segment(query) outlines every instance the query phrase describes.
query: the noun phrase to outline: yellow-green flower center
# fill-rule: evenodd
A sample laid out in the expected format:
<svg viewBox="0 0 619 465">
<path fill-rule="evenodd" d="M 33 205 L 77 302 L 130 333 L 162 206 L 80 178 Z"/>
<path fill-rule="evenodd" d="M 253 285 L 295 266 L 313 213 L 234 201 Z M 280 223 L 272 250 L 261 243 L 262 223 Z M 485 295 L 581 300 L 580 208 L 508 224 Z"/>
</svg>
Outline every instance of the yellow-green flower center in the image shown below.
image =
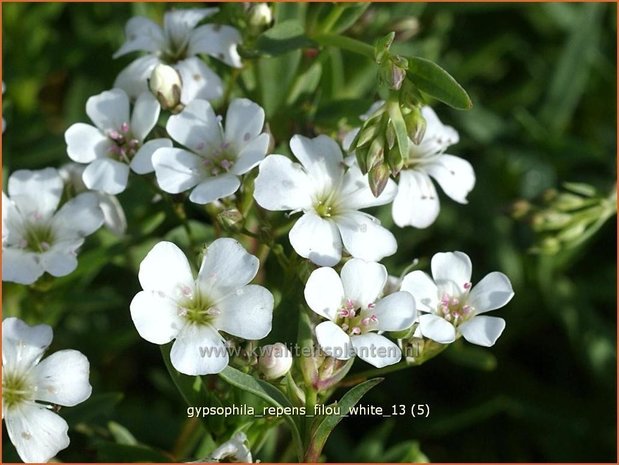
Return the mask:
<svg viewBox="0 0 619 465">
<path fill-rule="evenodd" d="M 33 386 L 27 375 L 23 373 L 16 373 L 5 369 L 3 373 L 2 386 L 2 399 L 5 408 L 10 408 L 24 402 L 33 400 L 34 392 Z"/>
</svg>

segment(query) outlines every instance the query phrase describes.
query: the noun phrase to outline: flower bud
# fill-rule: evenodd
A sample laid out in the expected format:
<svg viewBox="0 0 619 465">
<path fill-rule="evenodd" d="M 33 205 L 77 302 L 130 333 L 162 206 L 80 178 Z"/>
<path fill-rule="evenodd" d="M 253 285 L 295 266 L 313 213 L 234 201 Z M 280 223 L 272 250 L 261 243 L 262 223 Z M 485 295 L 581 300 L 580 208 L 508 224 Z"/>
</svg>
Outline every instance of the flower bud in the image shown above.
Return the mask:
<svg viewBox="0 0 619 465">
<path fill-rule="evenodd" d="M 184 108 L 181 102 L 181 96 L 182 82 L 179 73 L 171 66 L 162 64 L 158 64 L 151 74 L 149 81 L 149 88 L 155 96 L 163 109 L 168 110 L 175 114 L 179 112 Z"/>
<path fill-rule="evenodd" d="M 415 145 L 420 145 L 422 141 L 425 134 L 427 124 L 425 118 L 423 117 L 419 107 L 415 105 L 411 110 L 411 112 L 404 116 L 404 119 L 409 137 Z"/>
<path fill-rule="evenodd" d="M 274 344 L 265 346 L 262 349 L 262 355 L 260 358 L 258 365 L 261 372 L 262 372 L 266 379 L 274 379 L 279 378 L 287 374 L 292 367 L 293 359 L 291 351 L 282 343 L 279 342 Z"/>
<path fill-rule="evenodd" d="M 255 3 L 249 8 L 248 15 L 248 21 L 250 25 L 255 28 L 260 28 L 268 26 L 272 23 L 273 19 L 271 8 L 265 3 Z"/>
<path fill-rule="evenodd" d="M 384 163 L 373 166 L 369 171 L 368 179 L 371 191 L 375 197 L 379 197 L 385 188 L 390 177 L 391 170 L 388 164 Z"/>
</svg>

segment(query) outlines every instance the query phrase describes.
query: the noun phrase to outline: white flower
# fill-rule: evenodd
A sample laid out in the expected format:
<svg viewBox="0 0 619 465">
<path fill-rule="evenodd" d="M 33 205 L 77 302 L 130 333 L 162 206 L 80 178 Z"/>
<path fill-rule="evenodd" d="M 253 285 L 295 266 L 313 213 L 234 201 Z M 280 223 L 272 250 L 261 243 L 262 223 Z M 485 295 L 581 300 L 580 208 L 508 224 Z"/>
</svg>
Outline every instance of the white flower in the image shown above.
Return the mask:
<svg viewBox="0 0 619 465">
<path fill-rule="evenodd" d="M 304 211 L 303 215 L 295 224 L 289 234 L 291 245 L 299 255 L 321 266 L 333 266 L 340 261 L 343 247 L 354 257 L 375 261 L 395 253 L 397 244 L 393 234 L 379 224 L 378 219 L 357 210 L 389 203 L 395 195 L 395 184 L 390 180 L 380 197 L 375 198 L 370 190 L 367 179 L 355 164 L 347 169 L 340 149 L 336 142 L 324 135 L 311 139 L 296 135 L 289 141 L 292 151 L 301 164 L 295 163 L 281 155 L 269 155 L 260 165 L 259 174 L 255 181 L 254 197 L 259 205 L 268 210 L 283 211 Z"/>
<path fill-rule="evenodd" d="M 432 224 L 437 218 L 440 207 L 437 193 L 430 177 L 434 178 L 448 196 L 457 202 L 463 204 L 467 203 L 466 197 L 475 185 L 475 175 L 472 167 L 469 162 L 461 158 L 444 153 L 449 146 L 458 142 L 459 138 L 458 134 L 453 128 L 442 124 L 432 109 L 426 106 L 421 109 L 427 125 L 424 137 L 420 145 L 416 145 L 409 140 L 409 158 L 404 169 L 399 174 L 398 192 L 393 202 L 392 211 L 394 221 L 399 227 L 410 226 L 418 228 L 425 228 Z"/>
<path fill-rule="evenodd" d="M 2 266 L 3 280 L 25 284 L 32 284 L 45 272 L 57 277 L 69 274 L 77 267 L 77 251 L 84 241 L 84 237 L 96 231 L 103 224 L 103 215 L 98 205 L 98 197 L 93 193 L 82 193 L 66 203 L 57 211 L 63 189 L 63 182 L 57 171 L 51 167 L 39 171 L 22 170 L 16 171 L 8 179 L 8 196 L 2 193 Z"/>
<path fill-rule="evenodd" d="M 153 157 L 153 161 L 158 183 L 164 191 L 175 194 L 193 189 L 188 199 L 197 204 L 206 204 L 234 194 L 240 186 L 239 176 L 248 172 L 262 160 L 266 154 L 270 139 L 268 134 L 262 132 L 264 121 L 264 110 L 258 105 L 246 99 L 236 99 L 231 102 L 227 111 L 224 131 L 210 104 L 204 100 L 195 100 L 188 104 L 180 114 L 171 116 L 167 124 L 167 132 L 177 141 L 187 148 L 164 148 L 157 150 Z"/>
<path fill-rule="evenodd" d="M 30 326 L 16 318 L 6 318 L 2 324 L 2 413 L 8 434 L 20 457 L 25 462 L 47 462 L 60 451 L 68 447 L 70 441 L 67 434 L 68 426 L 64 419 L 50 410 L 51 405 L 72 406 L 79 404 L 90 397 L 92 388 L 89 382 L 89 362 L 83 354 L 75 350 L 64 350 L 58 351 L 41 361 L 43 354 L 50 344 L 53 336 L 52 328 L 45 324 Z"/>
<path fill-rule="evenodd" d="M 125 29 L 126 41 L 114 55 L 114 58 L 136 51 L 143 51 L 148 53 L 138 58 L 121 71 L 113 86 L 122 88 L 133 98 L 148 89 L 147 81 L 156 65 L 161 63 L 173 66 L 179 72 L 182 82 L 181 101 L 186 104 L 195 99 L 215 100 L 223 96 L 223 87 L 221 79 L 200 59 L 199 54 L 206 54 L 216 58 L 233 67 L 241 68 L 241 60 L 236 48 L 242 39 L 239 33 L 234 27 L 216 24 L 209 24 L 196 27 L 199 22 L 217 12 L 218 8 L 204 8 L 170 11 L 165 14 L 163 28 L 145 17 L 134 17 L 129 20 Z"/>
<path fill-rule="evenodd" d="M 509 278 L 500 272 L 492 272 L 487 275 L 473 288 L 471 282 L 472 265 L 469 257 L 463 252 L 436 253 L 431 261 L 433 279 L 424 272 L 417 270 L 410 273 L 404 277 L 401 289 L 414 295 L 420 311 L 425 313 L 419 317 L 421 334 L 426 337 L 442 344 L 449 344 L 461 335 L 468 341 L 475 344 L 488 347 L 494 344 L 505 328 L 505 322 L 502 318 L 480 315 L 504 306 L 511 300 L 514 294 Z"/>
<path fill-rule="evenodd" d="M 215 462 L 238 463 L 252 463 L 252 457 L 251 452 L 247 444 L 247 436 L 242 432 L 238 432 L 227 441 L 214 450 L 208 458 L 204 459 L 204 462 Z"/>
<path fill-rule="evenodd" d="M 103 214 L 104 225 L 107 229 L 117 236 L 123 236 L 127 227 L 127 220 L 122 206 L 116 196 L 111 195 L 100 192 L 93 192 L 98 196 L 99 206 Z M 77 194 L 86 191 L 87 189 L 83 182 L 83 173 L 87 166 L 77 163 L 71 162 L 64 165 L 58 170 L 63 182 L 71 188 L 73 192 Z"/>
<path fill-rule="evenodd" d="M 224 340 L 219 331 L 248 340 L 260 340 L 271 332 L 273 305 L 273 295 L 262 286 L 248 284 L 255 276 L 259 267 L 259 259 L 247 253 L 238 241 L 227 238 L 216 239 L 207 249 L 197 279 L 193 276 L 190 266 L 183 252 L 175 245 L 169 242 L 161 242 L 154 246 L 140 265 L 139 280 L 143 290 L 136 295 L 130 305 L 132 319 L 140 335 L 148 341 L 157 344 L 165 344 L 175 339 L 170 355 L 172 364 L 180 372 L 191 376 L 221 372 L 228 365 L 228 354 Z"/>
<path fill-rule="evenodd" d="M 123 192 L 126 188 L 130 169 L 139 174 L 145 174 L 153 171 L 151 158 L 154 151 L 161 147 L 172 147 L 172 142 L 167 139 L 155 139 L 145 143 L 144 140 L 156 124 L 160 110 L 159 103 L 149 91 L 139 95 L 131 115 L 128 95 L 122 89 L 113 89 L 89 98 L 86 105 L 86 113 L 96 126 L 76 122 L 64 132 L 68 155 L 74 161 L 88 165 L 83 174 L 83 181 L 87 188 L 113 195 Z"/>
<path fill-rule="evenodd" d="M 401 359 L 401 352 L 398 346 L 376 331 L 400 331 L 408 328 L 414 323 L 416 316 L 415 300 L 410 293 L 402 291 L 380 298 L 388 277 L 386 269 L 383 265 L 358 259 L 351 259 L 342 266 L 341 278 L 334 269 L 325 267 L 317 269 L 310 276 L 304 290 L 306 302 L 315 313 L 329 320 L 316 325 L 317 341 L 325 353 L 342 361 L 356 355 L 365 361 L 379 368 L 396 363 Z"/>
<path fill-rule="evenodd" d="M 263 346 L 261 349 L 261 355 L 258 364 L 260 370 L 266 379 L 274 379 L 279 378 L 287 374 L 291 369 L 293 362 L 293 356 L 289 349 L 281 341 L 274 344 Z"/>
</svg>

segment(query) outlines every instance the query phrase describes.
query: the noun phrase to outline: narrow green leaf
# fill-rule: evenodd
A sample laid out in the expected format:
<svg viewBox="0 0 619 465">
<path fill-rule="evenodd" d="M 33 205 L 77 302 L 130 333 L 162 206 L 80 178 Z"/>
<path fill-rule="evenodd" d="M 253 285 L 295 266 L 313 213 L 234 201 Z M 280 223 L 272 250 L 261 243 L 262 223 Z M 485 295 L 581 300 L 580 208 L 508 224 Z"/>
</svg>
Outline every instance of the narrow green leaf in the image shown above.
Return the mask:
<svg viewBox="0 0 619 465">
<path fill-rule="evenodd" d="M 174 384 L 178 390 L 186 404 L 189 406 L 200 406 L 209 405 L 202 389 L 202 381 L 200 377 L 195 377 L 181 374 L 173 367 L 170 358 L 170 353 L 172 344 L 161 345 L 160 347 L 163 359 L 169 374 Z"/>
<path fill-rule="evenodd" d="M 454 108 L 463 110 L 470 109 L 473 104 L 465 90 L 460 85 L 448 72 L 432 61 L 418 57 L 411 57 L 409 60 L 409 67 L 407 76 L 417 87 L 421 91 Z"/>
<path fill-rule="evenodd" d="M 358 385 L 349 390 L 340 400 L 337 404 L 340 408 L 340 415 L 329 415 L 318 417 L 314 421 L 310 442 L 308 446 L 308 451 L 305 458 L 313 461 L 317 460 L 329 436 L 333 430 L 349 412 L 350 408 L 355 406 L 368 391 L 383 381 L 384 378 L 374 378 Z"/>
<path fill-rule="evenodd" d="M 278 407 L 288 407 L 292 408 L 293 406 L 289 399 L 278 389 L 274 386 L 264 381 L 259 380 L 236 369 L 228 365 L 219 375 L 224 381 L 247 392 L 251 393 L 273 406 Z M 302 458 L 303 452 L 303 446 L 299 430 L 294 418 L 290 415 L 282 415 L 290 427 L 299 458 Z"/>
<path fill-rule="evenodd" d="M 340 34 L 344 32 L 355 24 L 357 21 L 365 12 L 371 4 L 371 2 L 356 2 L 358 3 L 348 4 L 346 3 L 342 4 L 347 8 L 345 10 L 337 21 L 332 29 L 332 32 Z"/>
<path fill-rule="evenodd" d="M 306 36 L 302 24 L 297 20 L 292 19 L 284 21 L 267 30 L 258 37 L 255 44 L 256 51 L 264 55 L 275 56 L 299 49 L 315 46 L 316 44 Z"/>
</svg>

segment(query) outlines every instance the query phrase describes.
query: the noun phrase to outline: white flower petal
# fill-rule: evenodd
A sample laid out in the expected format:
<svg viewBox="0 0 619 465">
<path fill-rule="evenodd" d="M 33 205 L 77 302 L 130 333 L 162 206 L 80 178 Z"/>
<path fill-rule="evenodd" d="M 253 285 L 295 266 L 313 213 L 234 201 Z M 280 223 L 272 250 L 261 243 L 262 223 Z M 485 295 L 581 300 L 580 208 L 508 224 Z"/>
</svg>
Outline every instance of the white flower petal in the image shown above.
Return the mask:
<svg viewBox="0 0 619 465">
<path fill-rule="evenodd" d="M 350 211 L 337 217 L 336 222 L 342 238 L 345 249 L 354 257 L 370 261 L 379 261 L 383 258 L 394 254 L 397 249 L 397 243 L 395 238 L 391 232 L 385 228 L 373 217 L 364 213 L 355 211 Z"/>
<path fill-rule="evenodd" d="M 232 145 L 235 151 L 238 152 L 249 142 L 258 136 L 261 132 L 264 125 L 265 114 L 262 107 L 248 99 L 242 98 L 238 98 L 231 101 L 226 114 L 225 127 L 225 140 Z"/>
<path fill-rule="evenodd" d="M 99 200 L 99 206 L 103 214 L 105 227 L 117 236 L 123 236 L 127 228 L 127 220 L 123 209 L 119 201 L 115 196 L 100 193 L 98 194 Z"/>
<path fill-rule="evenodd" d="M 397 193 L 397 186 L 393 180 L 389 179 L 383 192 L 376 198 L 369 187 L 368 176 L 362 174 L 358 166 L 355 164 L 346 171 L 341 192 L 341 202 L 345 207 L 353 210 L 357 210 L 375 206 L 384 205 L 392 201 Z"/>
<path fill-rule="evenodd" d="M 2 325 L 2 347 L 3 369 L 16 369 L 22 371 L 30 368 L 40 360 L 44 353 L 51 343 L 53 338 L 53 333 L 52 329 L 49 325 L 43 324 L 31 326 L 19 319 L 14 317 L 10 317 L 3 320 Z"/>
<path fill-rule="evenodd" d="M 399 179 L 398 190 L 393 202 L 392 209 L 392 214 L 394 222 L 400 227 L 411 226 L 418 228 L 425 228 L 431 225 L 436 219 L 439 213 L 440 207 L 438 196 L 435 188 L 429 176 L 425 173 L 413 170 L 405 170 L 400 172 Z"/>
<path fill-rule="evenodd" d="M 277 211 L 296 210 L 301 209 L 306 210 L 311 208 L 312 200 L 311 196 L 312 186 L 307 174 L 300 165 L 281 155 L 269 155 L 260 163 L 259 172 L 254 184 L 254 198 L 260 206 L 268 210 Z"/>
<path fill-rule="evenodd" d="M 412 295 L 408 292 L 404 291 L 400 291 L 389 295 L 378 301 L 375 306 L 368 314 L 374 314 L 378 319 L 378 329 L 381 331 L 401 331 L 411 327 L 417 316 L 415 301 Z"/>
<path fill-rule="evenodd" d="M 256 166 L 264 159 L 269 147 L 270 137 L 268 134 L 264 133 L 255 138 L 242 148 L 242 149 L 237 155 L 237 160 L 231 168 L 231 172 L 237 175 L 241 175 L 246 173 L 254 167 Z"/>
<path fill-rule="evenodd" d="M 401 350 L 397 345 L 385 337 L 374 333 L 368 333 L 360 335 L 352 336 L 351 339 L 356 355 L 363 360 L 372 365 L 378 368 L 382 368 L 397 363 L 401 360 Z"/>
<path fill-rule="evenodd" d="M 52 219 L 52 224 L 57 238 L 73 238 L 90 235 L 102 226 L 104 220 L 102 211 L 99 206 L 100 197 L 96 193 L 90 192 L 85 192 L 78 195 L 64 204 Z"/>
<path fill-rule="evenodd" d="M 240 181 L 238 177 L 230 173 L 205 178 L 194 188 L 189 197 L 189 200 L 198 204 L 207 204 L 234 194 L 240 186 Z"/>
<path fill-rule="evenodd" d="M 174 68 L 178 71 L 182 81 L 181 102 L 187 104 L 197 99 L 204 99 L 210 101 L 214 101 L 220 99 L 223 95 L 223 84 L 219 76 L 212 71 L 202 60 L 196 57 L 190 57 L 176 64 Z"/>
<path fill-rule="evenodd" d="M 238 68 L 242 66 L 241 58 L 237 51 L 237 47 L 241 42 L 241 36 L 238 30 L 230 26 L 222 25 L 207 24 L 199 27 L 192 31 L 188 51 L 188 55 L 195 55 L 201 53 L 207 54 L 220 60 L 230 66 Z"/>
<path fill-rule="evenodd" d="M 467 203 L 466 197 L 473 188 L 475 184 L 475 176 L 473 168 L 469 162 L 461 158 L 454 156 L 445 154 L 440 156 L 436 161 L 425 166 L 425 168 L 429 175 L 435 178 L 445 193 L 451 198 L 457 202 L 463 204 Z"/>
<path fill-rule="evenodd" d="M 17 407 L 8 409 L 4 418 L 7 431 L 10 439 L 22 460 L 27 463 L 36 463 L 47 462 L 51 459 L 60 451 L 68 447 L 70 441 L 67 434 L 68 426 L 64 419 L 44 406 L 31 402 L 22 403 Z"/>
<path fill-rule="evenodd" d="M 271 331 L 274 300 L 272 294 L 264 287 L 257 285 L 246 285 L 216 303 L 216 307 L 221 312 L 212 324 L 219 330 L 234 336 L 249 340 L 259 340 L 267 336 Z"/>
<path fill-rule="evenodd" d="M 458 328 L 463 337 L 469 342 L 475 344 L 486 347 L 490 347 L 494 345 L 496 341 L 500 336 L 505 328 L 506 323 L 502 318 L 483 316 L 477 316 L 461 324 Z"/>
<path fill-rule="evenodd" d="M 364 260 L 353 258 L 344 264 L 341 271 L 341 278 L 346 298 L 351 300 L 357 306 L 365 308 L 370 304 L 375 302 L 381 294 L 387 280 L 388 273 L 385 267 L 381 264 L 373 262 L 367 262 Z"/>
<path fill-rule="evenodd" d="M 148 81 L 155 66 L 161 62 L 155 55 L 147 55 L 136 59 L 132 62 L 119 73 L 114 83 L 114 88 L 119 88 L 124 90 L 131 99 L 136 98 L 142 93 L 148 90 Z"/>
<path fill-rule="evenodd" d="M 49 217 L 57 209 L 63 190 L 63 182 L 57 170 L 53 168 L 46 168 L 41 170 L 18 170 L 11 174 L 8 181 L 8 195 L 10 199 L 18 208 L 24 219 L 30 219 L 30 217 L 37 219 Z"/>
<path fill-rule="evenodd" d="M 173 344 L 170 355 L 172 364 L 177 371 L 184 374 L 193 376 L 219 373 L 228 365 L 229 357 L 226 347 L 222 338 L 219 334 L 212 326 L 208 325 L 199 326 L 194 324 L 190 324 L 185 326 Z"/>
<path fill-rule="evenodd" d="M 426 312 L 432 312 L 436 310 L 439 302 L 438 295 L 438 288 L 430 276 L 421 270 L 416 270 L 404 276 L 400 289 L 409 292 L 415 299 L 418 310 Z"/>
<path fill-rule="evenodd" d="M 472 269 L 471 261 L 467 254 L 458 251 L 454 252 L 437 253 L 433 256 L 431 262 L 432 275 L 439 288 L 443 282 L 453 282 L 462 293 L 465 289 L 465 284 L 470 284 Z"/>
<path fill-rule="evenodd" d="M 98 129 L 105 133 L 115 130 L 119 131 L 123 123 L 130 124 L 129 109 L 129 98 L 126 92 L 121 89 L 116 88 L 111 90 L 103 92 L 88 99 L 86 105 L 86 113 Z"/>
<path fill-rule="evenodd" d="M 336 187 L 339 183 L 344 173 L 343 158 L 342 152 L 336 142 L 325 135 L 321 135 L 311 139 L 298 135 L 294 135 L 290 141 L 290 146 L 293 153 L 307 171 L 312 180 L 312 184 L 315 192 L 319 192 Z"/>
<path fill-rule="evenodd" d="M 187 105 L 182 112 L 176 115 L 172 115 L 169 119 L 166 126 L 167 131 L 173 139 L 182 144 L 190 150 L 199 154 L 207 154 L 220 148 L 223 142 L 222 129 L 217 117 L 214 112 L 210 104 L 205 100 L 194 100 Z"/>
<path fill-rule="evenodd" d="M 199 9 L 188 9 L 172 10 L 165 13 L 164 18 L 164 29 L 169 43 L 178 45 L 183 44 L 185 46 L 191 32 L 200 21 L 218 12 L 219 8 L 203 8 Z"/>
<path fill-rule="evenodd" d="M 334 269 L 326 267 L 322 267 L 313 271 L 307 281 L 304 291 L 305 300 L 310 308 L 319 315 L 330 320 L 335 320 L 337 317 L 337 311 L 342 306 L 345 297 L 344 290 L 340 277 Z"/>
<path fill-rule="evenodd" d="M 308 259 L 319 266 L 333 266 L 340 262 L 341 256 L 341 241 L 340 234 L 337 227 L 334 222 L 326 220 L 316 215 L 313 211 L 309 211 L 302 216 L 294 225 L 289 233 L 289 239 L 292 246 L 297 253 L 301 256 Z"/>
<path fill-rule="evenodd" d="M 157 139 L 154 139 L 147 142 L 138 150 L 131 162 L 130 166 L 133 171 L 138 174 L 145 174 L 153 172 L 154 170 L 152 159 L 154 152 L 160 148 L 171 148 L 173 145 L 171 140 L 164 138 Z"/>
<path fill-rule="evenodd" d="M 133 17 L 127 23 L 125 29 L 126 42 L 122 45 L 118 51 L 114 53 L 113 58 L 117 58 L 128 53 L 139 51 L 156 52 L 164 47 L 164 38 L 162 28 L 152 21 L 144 17 Z"/>
<path fill-rule="evenodd" d="M 138 96 L 133 109 L 130 126 L 132 135 L 141 142 L 142 142 L 155 126 L 159 117 L 161 108 L 159 103 L 151 92 L 143 92 Z"/>
<path fill-rule="evenodd" d="M 326 321 L 317 325 L 315 329 L 317 341 L 322 351 L 326 353 L 326 354 L 339 360 L 347 360 L 354 356 L 354 351 L 350 337 L 337 325 L 330 321 Z"/>
<path fill-rule="evenodd" d="M 230 238 L 220 238 L 211 243 L 206 249 L 198 275 L 197 282 L 202 293 L 214 299 L 219 299 L 243 287 L 253 280 L 259 270 L 259 260 L 254 256 L 248 253 L 238 241 Z"/>
<path fill-rule="evenodd" d="M 143 339 L 155 344 L 166 344 L 176 337 L 184 326 L 185 322 L 179 314 L 178 304 L 168 297 L 159 295 L 157 291 L 148 291 L 140 291 L 132 300 L 130 306 L 131 317 L 138 332 Z"/>
<path fill-rule="evenodd" d="M 514 294 L 510 280 L 506 275 L 500 272 L 491 272 L 472 288 L 468 298 L 467 303 L 474 308 L 476 314 L 479 314 L 500 308 L 507 304 L 512 298 Z"/>
<path fill-rule="evenodd" d="M 173 148 L 160 148 L 155 151 L 152 157 L 152 161 L 155 171 L 158 185 L 166 192 L 176 194 L 192 188 L 199 183 L 202 177 L 202 172 L 203 159 L 196 155 L 183 149 Z"/>
<path fill-rule="evenodd" d="M 456 334 L 455 327 L 450 323 L 444 319 L 434 314 L 424 314 L 419 317 L 420 329 L 423 336 L 442 344 L 448 344 L 455 341 Z"/>
<path fill-rule="evenodd" d="M 33 370 L 34 380 L 36 387 L 36 399 L 64 406 L 74 406 L 84 401 L 90 397 L 92 390 L 89 380 L 89 361 L 82 353 L 76 350 L 62 350 L 52 354 L 40 362 Z"/>
<path fill-rule="evenodd" d="M 88 189 L 99 191 L 107 194 L 114 195 L 121 193 L 126 189 L 130 169 L 128 165 L 119 161 L 113 160 L 109 158 L 101 158 L 94 161 L 85 168 L 83 175 L 83 179 L 84 183 Z"/>
<path fill-rule="evenodd" d="M 139 282 L 144 290 L 161 292 L 165 296 L 175 299 L 193 293 L 194 289 L 194 280 L 190 266 L 185 255 L 174 243 L 163 241 L 155 245 L 141 262 L 138 275 Z"/>
<path fill-rule="evenodd" d="M 91 125 L 80 123 L 75 123 L 66 130 L 65 135 L 65 141 L 67 145 L 67 154 L 73 160 L 80 163 L 89 163 L 98 158 L 102 158 L 107 156 L 114 145 L 113 141 L 106 136 L 97 128 Z"/>
<path fill-rule="evenodd" d="M 34 253 L 19 249 L 9 248 L 3 248 L 2 255 L 2 280 L 5 281 L 28 285 L 33 283 L 45 272 L 40 263 L 38 255 Z"/>
<path fill-rule="evenodd" d="M 65 276 L 71 273 L 76 269 L 78 264 L 77 257 L 77 251 L 82 244 L 84 240 L 83 238 L 71 238 L 54 243 L 50 249 L 40 255 L 40 259 L 41 267 L 51 275 L 57 277 Z"/>
</svg>

